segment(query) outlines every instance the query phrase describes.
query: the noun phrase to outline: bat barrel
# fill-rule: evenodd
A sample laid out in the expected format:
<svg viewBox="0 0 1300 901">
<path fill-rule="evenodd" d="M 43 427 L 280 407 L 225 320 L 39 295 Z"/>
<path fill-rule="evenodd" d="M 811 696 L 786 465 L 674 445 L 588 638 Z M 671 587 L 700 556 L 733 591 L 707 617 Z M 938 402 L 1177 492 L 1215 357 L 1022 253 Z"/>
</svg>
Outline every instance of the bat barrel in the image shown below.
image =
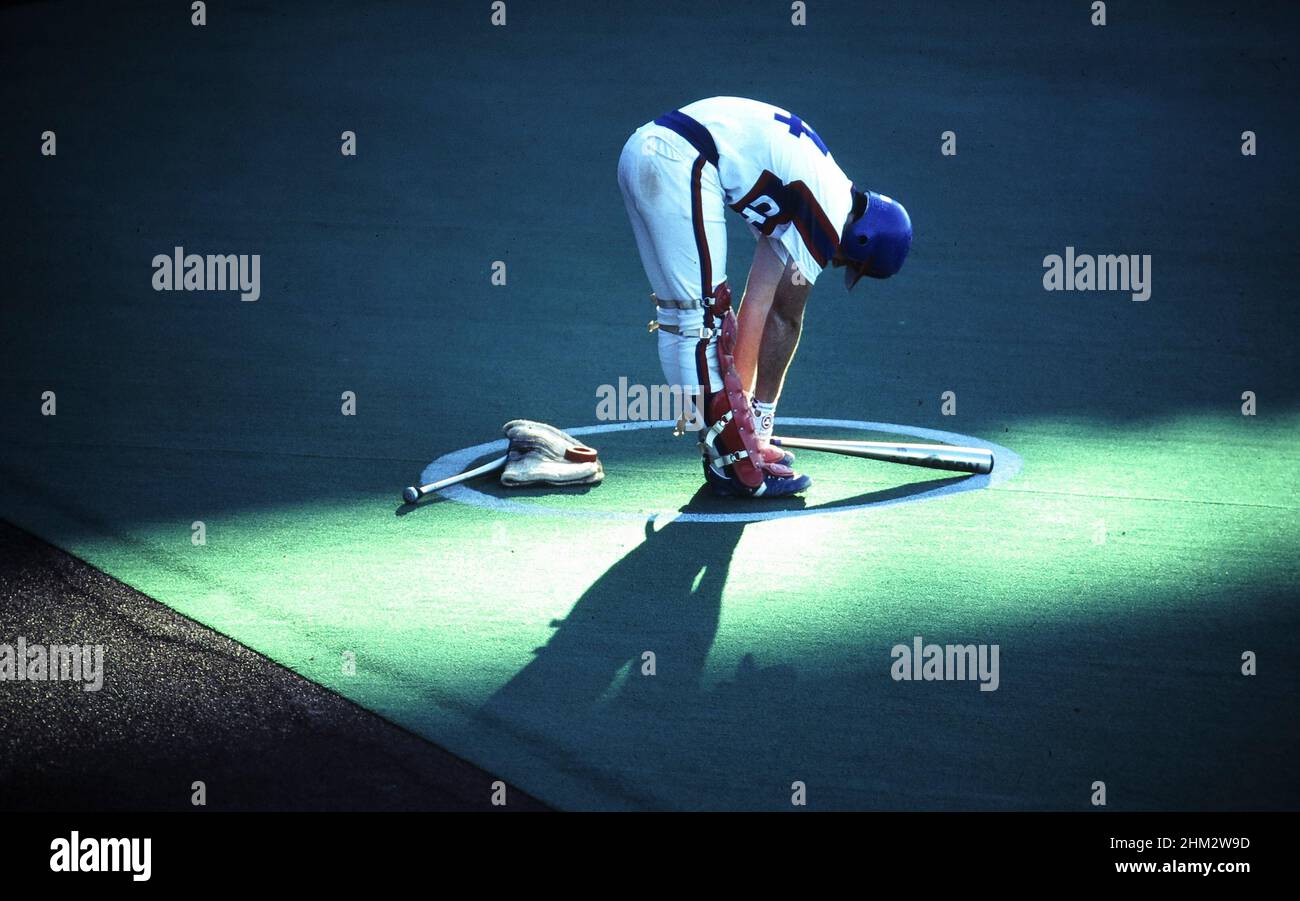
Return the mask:
<svg viewBox="0 0 1300 901">
<path fill-rule="evenodd" d="M 788 448 L 814 450 L 881 461 L 942 470 L 982 474 L 990 473 L 994 465 L 994 458 L 991 452 L 982 448 L 929 444 L 903 444 L 884 442 L 844 441 L 798 438 L 772 438 L 772 444 Z"/>
</svg>

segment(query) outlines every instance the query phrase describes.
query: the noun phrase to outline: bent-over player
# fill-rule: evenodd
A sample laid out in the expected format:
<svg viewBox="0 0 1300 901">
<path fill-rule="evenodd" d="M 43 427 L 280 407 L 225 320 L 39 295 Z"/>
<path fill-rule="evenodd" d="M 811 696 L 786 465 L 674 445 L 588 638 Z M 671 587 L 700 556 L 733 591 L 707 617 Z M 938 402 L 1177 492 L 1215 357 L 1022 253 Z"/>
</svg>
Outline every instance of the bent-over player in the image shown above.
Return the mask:
<svg viewBox="0 0 1300 901">
<path fill-rule="evenodd" d="M 668 383 L 688 392 L 698 386 L 705 427 L 701 440 L 706 481 L 717 495 L 781 497 L 805 490 L 812 482 L 792 469 L 793 457 L 770 444 L 777 401 L 798 343 L 807 297 L 820 272 L 828 266 L 844 267 L 849 290 L 863 275 L 885 279 L 901 268 L 913 238 L 909 216 L 901 204 L 882 194 L 859 190 L 841 170 L 818 134 L 797 116 L 769 104 L 744 98 L 714 97 L 672 111 L 637 129 L 622 149 L 617 176 L 656 306 L 659 356 Z M 725 270 L 726 239 L 725 206 L 743 216 L 758 242 L 738 314 L 732 312 Z"/>
</svg>

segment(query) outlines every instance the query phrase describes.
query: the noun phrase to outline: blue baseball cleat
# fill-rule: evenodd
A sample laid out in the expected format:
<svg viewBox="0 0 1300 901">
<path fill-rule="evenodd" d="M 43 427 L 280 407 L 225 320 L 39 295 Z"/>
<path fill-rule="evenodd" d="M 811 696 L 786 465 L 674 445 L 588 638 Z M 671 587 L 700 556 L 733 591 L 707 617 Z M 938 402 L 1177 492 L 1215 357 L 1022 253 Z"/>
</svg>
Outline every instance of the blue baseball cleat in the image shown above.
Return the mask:
<svg viewBox="0 0 1300 901">
<path fill-rule="evenodd" d="M 769 474 L 765 475 L 763 485 L 755 491 L 751 491 L 740 482 L 715 470 L 707 461 L 703 461 L 703 465 L 706 482 L 715 496 L 753 498 L 757 497 L 772 498 L 785 497 L 800 493 L 810 487 L 812 482 L 809 476 L 796 474 L 788 477 L 782 477 Z"/>
</svg>

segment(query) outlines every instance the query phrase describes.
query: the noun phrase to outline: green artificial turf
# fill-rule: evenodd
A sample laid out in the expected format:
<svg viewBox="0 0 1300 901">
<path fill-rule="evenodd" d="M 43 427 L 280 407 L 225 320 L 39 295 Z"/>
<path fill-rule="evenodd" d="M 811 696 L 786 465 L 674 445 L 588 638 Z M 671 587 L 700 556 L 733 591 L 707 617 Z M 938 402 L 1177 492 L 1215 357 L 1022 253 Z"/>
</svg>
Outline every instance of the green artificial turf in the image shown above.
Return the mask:
<svg viewBox="0 0 1300 901">
<path fill-rule="evenodd" d="M 208 521 L 206 546 L 195 547 L 186 522 L 144 523 L 65 541 L 70 550 L 151 595 L 564 807 L 780 807 L 792 780 L 809 783 L 818 807 L 1083 806 L 1087 784 L 1115 769 L 1116 807 L 1160 806 L 1203 780 L 1212 806 L 1218 781 L 1249 787 L 1256 773 L 1284 765 L 1276 746 L 1239 755 L 1240 735 L 1268 727 L 1263 711 L 1287 701 L 1276 679 L 1248 683 L 1238 672 L 1239 651 L 1282 652 L 1277 623 L 1294 624 L 1295 610 L 1276 606 L 1296 590 L 1297 498 L 1285 475 L 1300 462 L 1286 439 L 1297 422 L 1272 430 L 1205 420 L 1173 422 L 1129 440 L 1096 426 L 1048 423 L 1007 433 L 1027 459 L 1023 474 L 997 488 L 878 509 L 751 524 L 680 523 L 511 515 L 438 500 L 403 514 L 390 489 L 325 500 L 302 497 Z M 594 511 L 690 508 L 695 479 L 646 475 L 691 471 L 690 454 L 646 456 L 631 432 L 604 441 L 611 462 L 608 482 L 566 503 Z M 980 692 L 974 683 L 906 683 L 889 678 L 890 648 L 917 635 L 929 641 L 1000 644 L 1002 675 L 997 692 Z M 821 455 L 805 464 L 819 479 L 808 501 L 935 475 L 890 465 Z M 95 499 L 106 522 L 145 484 L 125 479 Z M 75 530 L 77 520 L 30 508 L 20 520 L 42 532 Z M 160 454 L 174 480 L 201 480 L 202 458 Z M 1230 459 L 1245 449 L 1258 461 L 1249 480 L 1233 470 Z M 656 653 L 658 675 L 640 675 L 642 652 Z M 218 480 L 248 462 L 233 459 L 206 474 Z"/>
</svg>

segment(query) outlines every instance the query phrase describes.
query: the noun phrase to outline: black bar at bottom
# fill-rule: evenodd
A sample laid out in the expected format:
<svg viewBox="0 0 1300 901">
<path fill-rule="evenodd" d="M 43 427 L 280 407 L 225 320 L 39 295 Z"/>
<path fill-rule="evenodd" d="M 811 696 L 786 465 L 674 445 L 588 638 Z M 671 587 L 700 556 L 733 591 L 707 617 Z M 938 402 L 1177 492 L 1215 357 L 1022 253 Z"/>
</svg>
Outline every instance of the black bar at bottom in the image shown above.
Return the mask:
<svg viewBox="0 0 1300 901">
<path fill-rule="evenodd" d="M 739 885 L 774 867 L 785 871 L 850 872 L 858 885 L 912 876 L 932 886 L 978 878 L 1004 883 L 1050 880 L 1050 884 L 1100 880 L 1181 887 L 1194 880 L 1228 890 L 1253 875 L 1285 876 L 1290 864 L 1284 860 L 1297 821 L 1293 813 L 1134 813 L 1101 811 L 1085 813 L 645 814 L 572 814 L 501 817 L 494 813 L 449 814 L 215 813 L 113 814 L 5 813 L 0 819 L 6 889 L 38 879 L 52 886 L 74 880 L 85 889 L 96 883 L 249 887 L 338 888 L 351 883 L 373 886 L 377 873 L 386 881 L 423 878 L 444 868 L 527 880 L 532 863 L 540 880 L 560 862 L 575 877 L 602 863 L 633 860 L 659 875 L 691 860 L 725 868 Z M 102 839 L 149 838 L 148 880 L 141 880 L 143 860 L 121 860 L 118 872 L 84 872 L 80 864 L 111 861 Z M 59 851 L 76 832 L 80 853 L 76 873 Z"/>
</svg>

